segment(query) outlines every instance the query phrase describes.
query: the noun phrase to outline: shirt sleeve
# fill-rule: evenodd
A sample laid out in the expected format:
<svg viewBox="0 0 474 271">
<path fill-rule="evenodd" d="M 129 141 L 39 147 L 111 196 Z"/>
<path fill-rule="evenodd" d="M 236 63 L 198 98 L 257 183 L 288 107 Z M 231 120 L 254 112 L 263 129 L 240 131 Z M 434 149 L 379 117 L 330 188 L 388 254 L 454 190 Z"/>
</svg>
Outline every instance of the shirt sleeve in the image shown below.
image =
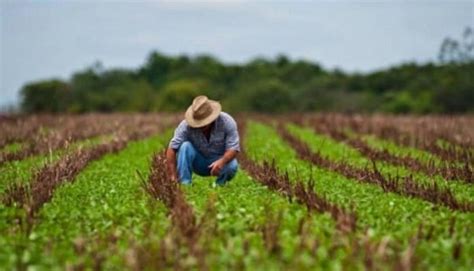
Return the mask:
<svg viewBox="0 0 474 271">
<path fill-rule="evenodd" d="M 225 146 L 225 150 L 234 150 L 240 152 L 240 148 L 239 135 L 237 125 L 234 119 L 230 117 L 227 121 L 226 126 L 226 135 Z"/>
<path fill-rule="evenodd" d="M 187 126 L 186 122 L 183 120 L 178 126 L 175 130 L 173 138 L 170 140 L 169 147 L 175 150 L 179 149 L 179 148 L 183 142 L 187 140 L 188 137 Z"/>
</svg>

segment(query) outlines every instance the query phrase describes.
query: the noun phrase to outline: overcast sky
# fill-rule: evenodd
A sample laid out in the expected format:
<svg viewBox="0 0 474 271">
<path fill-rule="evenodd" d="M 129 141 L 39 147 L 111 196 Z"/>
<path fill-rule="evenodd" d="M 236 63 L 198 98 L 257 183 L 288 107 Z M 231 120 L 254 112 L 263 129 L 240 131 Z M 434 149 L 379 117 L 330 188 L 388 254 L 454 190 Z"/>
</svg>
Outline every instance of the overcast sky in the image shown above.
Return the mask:
<svg viewBox="0 0 474 271">
<path fill-rule="evenodd" d="M 242 63 L 258 56 L 273 57 L 281 52 L 293 58 L 302 58 L 317 62 L 330 69 L 338 67 L 348 71 L 370 71 L 409 61 L 425 62 L 436 59 L 443 37 L 459 38 L 465 26 L 474 26 L 474 1 L 321 1 L 317 2 L 299 1 L 269 1 L 256 3 L 242 2 L 163 2 L 111 1 L 96 3 L 97 1 L 1 1 L 0 106 L 18 102 L 18 91 L 25 82 L 56 77 L 67 80 L 73 72 L 79 71 L 99 60 L 107 67 L 119 67 L 134 68 L 140 66 L 153 49 L 168 54 L 189 54 L 210 53 L 225 62 L 235 62 Z"/>
</svg>

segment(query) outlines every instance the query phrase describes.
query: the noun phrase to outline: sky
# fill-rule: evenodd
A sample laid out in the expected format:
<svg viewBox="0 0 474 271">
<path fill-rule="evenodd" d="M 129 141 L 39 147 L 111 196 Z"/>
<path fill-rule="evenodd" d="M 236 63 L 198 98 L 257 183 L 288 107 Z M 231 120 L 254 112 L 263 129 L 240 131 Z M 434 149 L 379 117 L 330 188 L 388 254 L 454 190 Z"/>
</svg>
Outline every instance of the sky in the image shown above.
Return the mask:
<svg viewBox="0 0 474 271">
<path fill-rule="evenodd" d="M 436 60 L 442 40 L 446 37 L 460 38 L 465 27 L 474 27 L 474 1 L 414 1 L 266 1 L 250 2 L 242 1 L 208 2 L 186 1 L 20 1 L 0 0 L 0 107 L 17 104 L 20 98 L 18 92 L 24 84 L 38 80 L 54 78 L 68 80 L 73 73 L 84 69 L 99 61 L 107 68 L 136 68 L 143 64 L 148 54 L 154 50 L 170 55 L 185 54 L 191 55 L 210 54 L 227 63 L 244 63 L 256 57 L 271 58 L 283 53 L 293 59 L 304 59 L 316 62 L 328 69 L 338 68 L 350 72 L 368 72 L 411 61 L 422 63 Z"/>
</svg>

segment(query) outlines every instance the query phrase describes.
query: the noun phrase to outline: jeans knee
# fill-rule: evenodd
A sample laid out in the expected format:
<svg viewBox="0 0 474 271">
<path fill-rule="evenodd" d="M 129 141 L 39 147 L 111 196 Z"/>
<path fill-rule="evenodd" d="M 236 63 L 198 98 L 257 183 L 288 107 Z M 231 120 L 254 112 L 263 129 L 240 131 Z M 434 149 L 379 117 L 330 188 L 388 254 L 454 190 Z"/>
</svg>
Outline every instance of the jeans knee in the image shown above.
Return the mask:
<svg viewBox="0 0 474 271">
<path fill-rule="evenodd" d="M 226 165 L 220 173 L 219 176 L 216 181 L 216 184 L 221 185 L 223 185 L 234 178 L 237 172 L 238 168 L 238 164 L 236 160 L 237 159 L 234 159 Z"/>
<path fill-rule="evenodd" d="M 184 153 L 194 153 L 195 151 L 195 149 L 191 142 L 187 141 L 186 141 L 182 143 L 178 151 Z"/>
<path fill-rule="evenodd" d="M 187 141 L 186 141 L 181 144 L 179 149 L 178 152 L 178 156 L 182 155 L 185 157 L 193 157 L 196 151 L 194 147 L 191 142 Z"/>
<path fill-rule="evenodd" d="M 228 174 L 233 175 L 237 172 L 238 168 L 238 163 L 236 159 L 233 159 L 233 160 L 229 162 L 227 166 L 227 170 Z"/>
</svg>

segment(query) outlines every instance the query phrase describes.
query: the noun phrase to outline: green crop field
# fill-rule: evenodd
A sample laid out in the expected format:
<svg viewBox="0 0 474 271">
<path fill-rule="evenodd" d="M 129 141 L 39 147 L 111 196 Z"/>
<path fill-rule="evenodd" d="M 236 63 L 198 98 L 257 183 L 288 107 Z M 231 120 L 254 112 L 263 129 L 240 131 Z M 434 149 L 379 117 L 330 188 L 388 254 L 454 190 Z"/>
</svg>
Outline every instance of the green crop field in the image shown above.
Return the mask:
<svg viewBox="0 0 474 271">
<path fill-rule="evenodd" d="M 191 186 L 182 186 L 168 179 L 163 153 L 181 117 L 167 114 L 92 114 L 75 116 L 57 116 L 35 115 L 0 119 L 0 270 L 328 270 L 474 270 L 474 117 L 355 115 L 321 114 L 269 116 L 255 115 L 237 115 L 242 151 L 238 156 L 239 168 L 237 176 L 225 186 L 215 186 L 213 178 L 195 176 Z"/>
</svg>

